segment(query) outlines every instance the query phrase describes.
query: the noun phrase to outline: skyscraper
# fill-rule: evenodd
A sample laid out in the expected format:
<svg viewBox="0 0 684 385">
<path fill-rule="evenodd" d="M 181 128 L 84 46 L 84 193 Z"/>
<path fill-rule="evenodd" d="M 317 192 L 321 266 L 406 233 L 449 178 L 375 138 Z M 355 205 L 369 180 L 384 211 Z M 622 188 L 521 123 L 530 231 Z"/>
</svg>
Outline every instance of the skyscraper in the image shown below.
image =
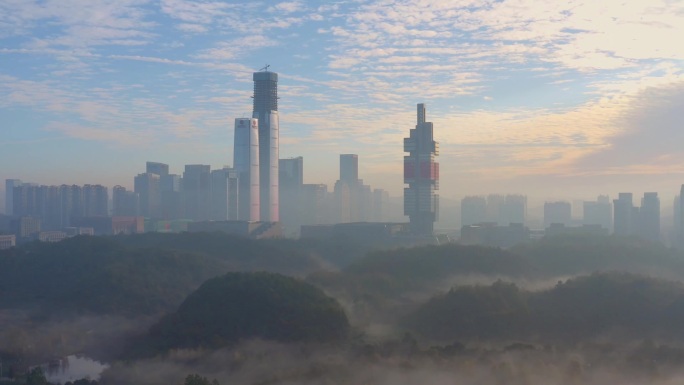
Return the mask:
<svg viewBox="0 0 684 385">
<path fill-rule="evenodd" d="M 638 231 L 640 236 L 645 239 L 655 242 L 660 242 L 660 200 L 657 192 L 645 192 L 641 202 L 641 207 L 639 211 L 639 227 Z"/>
<path fill-rule="evenodd" d="M 184 207 L 182 189 L 182 176 L 175 174 L 167 174 L 165 175 L 160 175 L 159 186 L 160 184 L 160 218 L 168 220 L 173 219 L 184 218 Z"/>
<path fill-rule="evenodd" d="M 194 164 L 196 165 L 185 165 L 184 173 L 182 178 L 183 182 L 183 190 L 185 202 L 185 214 L 188 219 L 202 221 L 210 219 L 211 205 L 211 184 L 210 165 Z"/>
<path fill-rule="evenodd" d="M 160 177 L 158 174 L 145 172 L 147 173 L 138 174 L 134 179 L 134 191 L 139 195 L 139 205 L 140 215 L 151 218 L 159 218 L 161 197 L 160 192 Z"/>
<path fill-rule="evenodd" d="M 404 214 L 409 216 L 411 231 L 417 235 L 429 236 L 433 235 L 434 223 L 438 218 L 438 195 L 434 193 L 439 186 L 439 164 L 433 160 L 438 153 L 438 143 L 433 140 L 433 124 L 426 121 L 426 109 L 424 104 L 417 104 L 417 123 L 414 129 L 410 129 L 410 136 L 404 139 L 404 151 L 410 154 L 404 157 L 404 183 L 409 185 L 404 191 Z"/>
<path fill-rule="evenodd" d="M 238 220 L 238 187 L 239 183 L 238 172 L 234 169 L 225 166 L 224 168 L 211 171 L 211 196 L 212 202 L 211 219 L 219 221 L 234 220 Z"/>
<path fill-rule="evenodd" d="M 259 184 L 260 180 L 259 176 L 260 172 L 259 142 L 258 119 L 238 118 L 235 120 L 234 143 L 234 167 L 238 174 L 239 183 L 238 200 L 238 219 L 245 221 L 260 221 L 260 193 Z"/>
<path fill-rule="evenodd" d="M 614 205 L 613 213 L 614 217 L 613 221 L 614 227 L 614 234 L 619 235 L 633 235 L 635 232 L 635 218 L 639 208 L 633 206 L 633 193 L 619 193 L 618 199 L 613 200 L 613 207 Z"/>
<path fill-rule="evenodd" d="M 356 184 L 358 181 L 358 154 L 340 154 L 340 180 L 348 183 L 349 184 Z"/>
<path fill-rule="evenodd" d="M 301 217 L 302 213 L 302 205 L 303 167 L 303 156 L 292 158 L 279 160 L 279 192 L 280 220 L 283 225 L 285 232 L 289 235 L 299 234 L 299 227 L 302 223 Z"/>
<path fill-rule="evenodd" d="M 113 187 L 112 192 L 112 200 L 113 216 L 139 216 L 139 194 L 132 191 L 127 191 L 125 187 L 124 187 L 118 185 Z"/>
<path fill-rule="evenodd" d="M 254 87 L 253 104 L 253 113 L 252 117 L 258 120 L 259 166 L 259 177 L 260 221 L 279 222 L 279 190 L 278 186 L 279 170 L 279 128 L 277 88 L 278 74 L 266 70 L 268 65 L 264 70 L 253 74 Z"/>
<path fill-rule="evenodd" d="M 583 202 L 583 225 L 599 225 L 609 231 L 611 231 L 613 217 L 612 208 L 609 197 L 601 194 L 596 201 L 587 201 Z"/>
<path fill-rule="evenodd" d="M 13 201 L 14 187 L 18 187 L 22 184 L 21 180 L 17 179 L 6 179 L 5 184 L 5 215 L 13 215 L 14 204 Z"/>
<path fill-rule="evenodd" d="M 152 162 L 148 161 L 147 163 L 146 161 L 146 172 L 156 174 L 160 176 L 168 175 L 169 173 L 169 165 L 167 164 L 156 162 Z"/>
</svg>

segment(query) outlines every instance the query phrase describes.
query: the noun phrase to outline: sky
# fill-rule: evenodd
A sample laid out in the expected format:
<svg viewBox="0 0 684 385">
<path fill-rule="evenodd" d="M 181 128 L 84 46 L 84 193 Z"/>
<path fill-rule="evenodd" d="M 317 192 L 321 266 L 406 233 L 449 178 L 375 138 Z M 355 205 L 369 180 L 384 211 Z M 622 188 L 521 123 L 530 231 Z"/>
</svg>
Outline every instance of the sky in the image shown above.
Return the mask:
<svg viewBox="0 0 684 385">
<path fill-rule="evenodd" d="M 280 158 L 304 156 L 305 182 L 333 184 L 338 177 L 339 153 L 358 153 L 361 178 L 375 188 L 384 188 L 394 196 L 402 196 L 403 139 L 415 125 L 416 103 L 425 103 L 440 146 L 441 200 L 457 200 L 466 195 L 493 193 L 522 193 L 534 200 L 587 199 L 603 194 L 656 191 L 669 202 L 684 181 L 684 6 L 682 0 L 571 0 L 567 1 L 489 0 L 218 1 L 205 0 L 1 0 L 0 5 L 0 179 L 13 178 L 44 184 L 100 184 L 132 187 L 134 175 L 144 171 L 146 161 L 169 163 L 171 172 L 181 174 L 185 164 L 209 164 L 214 168 L 233 164 L 233 119 L 251 116 L 252 73 L 267 65 L 279 74 Z"/>
</svg>

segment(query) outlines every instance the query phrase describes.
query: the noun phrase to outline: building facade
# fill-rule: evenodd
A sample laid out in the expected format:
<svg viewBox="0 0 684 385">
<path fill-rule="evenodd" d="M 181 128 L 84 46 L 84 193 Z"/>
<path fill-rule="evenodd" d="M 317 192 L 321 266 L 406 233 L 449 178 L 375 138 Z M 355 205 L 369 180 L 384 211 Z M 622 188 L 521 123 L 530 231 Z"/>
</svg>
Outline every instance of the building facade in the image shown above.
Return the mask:
<svg viewBox="0 0 684 385">
<path fill-rule="evenodd" d="M 234 167 L 238 175 L 239 182 L 238 201 L 238 219 L 245 221 L 259 221 L 261 212 L 260 209 L 260 196 L 259 179 L 260 168 L 258 119 L 238 118 L 235 119 L 234 142 Z"/>
<path fill-rule="evenodd" d="M 439 197 L 435 192 L 439 187 L 439 165 L 434 159 L 438 154 L 438 144 L 433 138 L 433 124 L 426 121 L 426 108 L 424 104 L 417 104 L 417 123 L 414 129 L 410 129 L 410 136 L 404 139 L 404 151 L 410 154 L 404 157 L 404 183 L 409 185 L 404 191 L 404 214 L 410 217 L 410 230 L 413 234 L 423 236 L 431 236 L 434 232 L 434 223 L 438 218 Z"/>
<path fill-rule="evenodd" d="M 258 123 L 259 165 L 259 178 L 260 220 L 268 222 L 279 221 L 279 190 L 278 186 L 279 170 L 279 126 L 277 85 L 278 81 L 278 74 L 270 71 L 262 71 L 253 73 L 254 89 L 252 118 L 257 119 Z"/>
</svg>

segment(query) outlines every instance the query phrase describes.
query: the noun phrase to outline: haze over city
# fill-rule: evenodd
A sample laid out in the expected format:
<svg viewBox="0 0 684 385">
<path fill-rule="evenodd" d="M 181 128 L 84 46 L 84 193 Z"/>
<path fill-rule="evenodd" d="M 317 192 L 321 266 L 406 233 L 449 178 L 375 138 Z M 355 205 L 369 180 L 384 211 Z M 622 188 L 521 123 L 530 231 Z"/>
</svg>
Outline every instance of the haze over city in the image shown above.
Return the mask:
<svg viewBox="0 0 684 385">
<path fill-rule="evenodd" d="M 0 117 L 0 180 L 14 178 L 46 184 L 95 183 L 132 187 L 132 178 L 148 160 L 167 163 L 178 173 L 185 164 L 210 164 L 214 169 L 233 162 L 233 118 L 251 116 L 251 74 L 267 64 L 279 74 L 280 158 L 304 156 L 305 183 L 335 183 L 340 153 L 358 153 L 361 179 L 396 196 L 402 196 L 402 139 L 415 124 L 415 103 L 426 103 L 440 149 L 442 199 L 457 199 L 470 194 L 521 193 L 533 200 L 594 198 L 599 194 L 658 191 L 667 206 L 684 180 L 681 119 L 676 110 L 684 104 L 684 46 L 674 37 L 684 35 L 683 4 L 669 1 L 594 2 L 430 1 L 278 2 L 158 1 L 21 1 L 4 1 L 0 6 Z"/>
</svg>

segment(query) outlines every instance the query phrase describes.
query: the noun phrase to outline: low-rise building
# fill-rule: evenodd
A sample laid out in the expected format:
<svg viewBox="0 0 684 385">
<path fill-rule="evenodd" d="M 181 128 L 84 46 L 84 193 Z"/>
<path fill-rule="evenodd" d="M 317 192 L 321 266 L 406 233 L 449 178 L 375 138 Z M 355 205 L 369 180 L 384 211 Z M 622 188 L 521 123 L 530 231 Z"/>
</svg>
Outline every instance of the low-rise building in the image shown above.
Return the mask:
<svg viewBox="0 0 684 385">
<path fill-rule="evenodd" d="M 16 236 L 12 234 L 13 235 L 0 235 L 0 250 L 8 249 L 16 246 Z"/>
</svg>

